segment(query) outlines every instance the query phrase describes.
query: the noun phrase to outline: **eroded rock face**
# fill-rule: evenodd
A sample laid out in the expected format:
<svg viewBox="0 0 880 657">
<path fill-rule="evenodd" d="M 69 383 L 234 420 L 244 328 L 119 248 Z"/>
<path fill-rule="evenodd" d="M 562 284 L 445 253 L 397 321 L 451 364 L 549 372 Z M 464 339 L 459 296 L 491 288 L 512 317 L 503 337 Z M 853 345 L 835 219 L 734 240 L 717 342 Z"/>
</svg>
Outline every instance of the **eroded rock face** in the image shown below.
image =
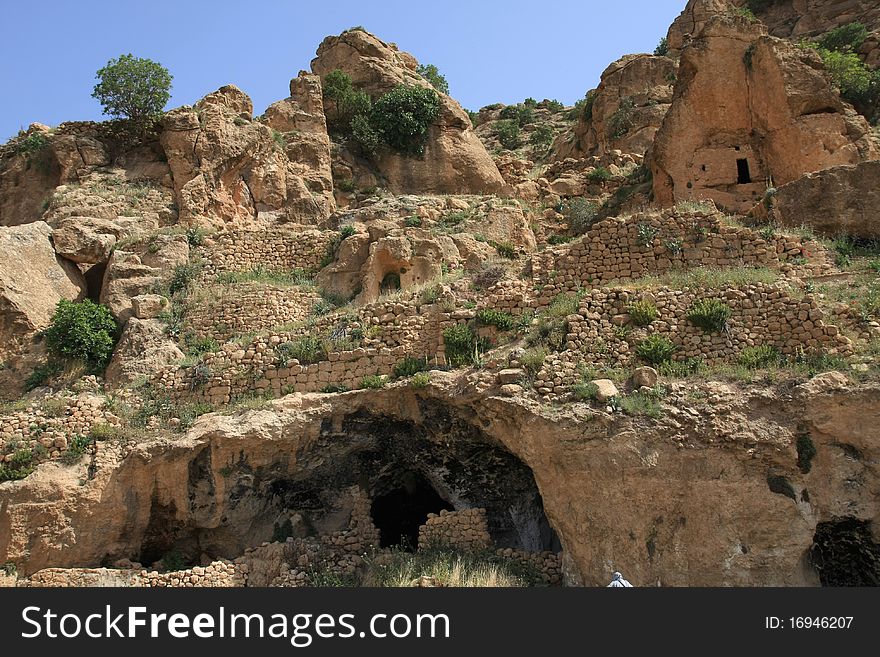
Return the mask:
<svg viewBox="0 0 880 657">
<path fill-rule="evenodd" d="M 766 35 L 764 28 L 743 18 L 721 15 L 711 18 L 682 54 L 673 103 L 657 135 L 651 156 L 655 200 L 666 206 L 682 200 L 709 198 L 727 209 L 745 211 L 759 201 L 768 186 L 785 184 L 807 173 L 838 165 L 856 163 L 878 157 L 867 122 L 839 98 L 815 53 Z"/>
<path fill-rule="evenodd" d="M 74 264 L 56 256 L 50 240 L 51 230 L 46 222 L 39 221 L 24 225 L 0 228 L 0 360 L 18 354 L 24 344 L 34 332 L 48 326 L 57 304 L 61 299 L 78 300 L 85 296 L 86 286 L 83 276 Z"/>
<path fill-rule="evenodd" d="M 874 524 L 880 520 L 873 463 L 878 456 L 872 428 L 880 419 L 880 389 L 833 380 L 826 387 L 821 376 L 782 398 L 759 389 L 746 393 L 720 383 L 707 383 L 708 402 L 716 410 L 705 415 L 683 413 L 643 426 L 640 421 L 601 415 L 585 423 L 572 408 L 546 416 L 537 402 L 498 396 L 458 375 L 434 373 L 427 389 L 403 385 L 333 396 L 296 394 L 238 417 L 206 415 L 183 437 L 140 444 L 127 454 L 109 446 L 98 451 L 94 478 L 81 485 L 79 477 L 48 463 L 23 482 L 0 484 L 0 559 L 14 561 L 22 574 L 53 566 L 93 566 L 107 560 L 132 559 L 196 545 L 210 556 L 233 556 L 268 537 L 278 513 L 302 513 L 315 528 L 328 532 L 348 518 L 334 512 L 334 501 L 358 477 L 374 499 L 400 483 L 395 473 L 411 470 L 426 478 L 455 509 L 486 507 L 493 542 L 547 549 L 558 534 L 569 583 L 606 584 L 608 569 L 625 566 L 629 580 L 646 585 L 818 585 L 819 579 L 808 558 L 819 524 L 843 516 Z M 816 451 L 807 469 L 799 459 L 798 436 L 807 435 Z M 487 489 L 504 493 L 486 498 Z"/>
<path fill-rule="evenodd" d="M 871 161 L 853 165 L 835 167 L 807 175 L 777 189 L 769 216 L 776 224 L 784 226 L 811 226 L 818 232 L 831 236 L 842 234 L 866 238 L 880 238 L 880 161 Z"/>
<path fill-rule="evenodd" d="M 282 220 L 308 223 L 325 218 L 334 209 L 327 194 L 312 195 L 304 177 L 299 175 L 308 163 L 292 163 L 286 153 L 286 140 L 275 134 L 269 126 L 252 119 L 253 107 L 249 97 L 232 84 L 204 97 L 193 107 L 178 108 L 165 115 L 160 139 L 173 174 L 175 193 L 180 211 L 180 222 L 224 226 L 231 224 Z M 319 171 L 309 179 L 320 180 L 322 175 Z"/>
<path fill-rule="evenodd" d="M 431 127 L 424 155 L 418 158 L 406 157 L 390 152 L 379 155 L 376 164 L 389 189 L 397 193 L 492 193 L 503 189 L 504 182 L 496 166 L 473 130 L 468 116 L 457 102 L 445 94 L 438 92 L 441 107 L 439 117 Z M 399 85 L 407 85 L 431 88 L 429 83 L 416 72 L 417 62 L 412 56 L 362 30 L 349 30 L 338 36 L 327 37 L 319 46 L 316 58 L 312 60 L 312 71 L 323 78 L 337 68 L 351 76 L 353 84 L 375 98 Z"/>
<path fill-rule="evenodd" d="M 568 157 L 602 156 L 616 149 L 629 153 L 643 154 L 648 150 L 672 100 L 672 90 L 678 64 L 671 58 L 645 55 L 627 55 L 609 66 L 603 73 L 595 94 L 590 119 L 581 115 L 571 133 L 563 133 L 555 140 L 552 160 L 563 160 Z"/>
<path fill-rule="evenodd" d="M 148 377 L 160 369 L 179 362 L 184 358 L 184 354 L 166 334 L 164 324 L 157 319 L 139 319 L 133 316 L 126 323 L 125 328 L 115 349 L 113 357 L 105 373 L 105 380 L 112 385 L 124 385 L 132 382 L 140 376 Z"/>
<path fill-rule="evenodd" d="M 872 0 L 796 0 L 791 2 L 772 2 L 756 7 L 756 15 L 766 24 L 771 35 L 780 37 L 795 38 L 818 35 L 840 26 L 856 21 L 863 23 L 870 29 L 880 28 L 880 6 Z M 746 5 L 746 0 L 734 0 L 734 4 L 741 6 Z"/>
</svg>

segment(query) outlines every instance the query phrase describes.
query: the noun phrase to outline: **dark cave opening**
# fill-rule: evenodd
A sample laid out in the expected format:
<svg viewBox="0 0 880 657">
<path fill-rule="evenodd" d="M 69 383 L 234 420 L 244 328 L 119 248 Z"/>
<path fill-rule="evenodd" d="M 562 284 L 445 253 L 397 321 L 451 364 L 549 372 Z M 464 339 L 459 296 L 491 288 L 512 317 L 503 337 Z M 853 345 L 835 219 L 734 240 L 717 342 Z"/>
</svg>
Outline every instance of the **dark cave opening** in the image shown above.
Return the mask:
<svg viewBox="0 0 880 657">
<path fill-rule="evenodd" d="M 87 295 L 89 299 L 95 303 L 99 303 L 102 290 L 103 282 L 107 263 L 97 263 L 88 269 L 84 274 L 87 287 Z"/>
<path fill-rule="evenodd" d="M 398 479 L 399 485 L 388 491 L 374 498 L 371 508 L 371 515 L 376 526 L 380 533 L 380 547 L 392 547 L 399 546 L 405 550 L 412 551 L 417 547 L 419 526 L 425 523 L 429 513 L 438 513 L 442 510 L 452 511 L 454 507 L 439 494 L 420 472 L 404 471 Z"/>
<path fill-rule="evenodd" d="M 810 550 L 810 559 L 819 576 L 821 584 L 825 586 L 880 586 L 880 544 L 875 541 L 871 533 L 870 522 L 849 517 L 818 523 L 814 537 L 814 543 Z"/>
<path fill-rule="evenodd" d="M 752 182 L 748 160 L 744 158 L 736 160 L 737 170 L 737 184 L 748 184 Z"/>
</svg>

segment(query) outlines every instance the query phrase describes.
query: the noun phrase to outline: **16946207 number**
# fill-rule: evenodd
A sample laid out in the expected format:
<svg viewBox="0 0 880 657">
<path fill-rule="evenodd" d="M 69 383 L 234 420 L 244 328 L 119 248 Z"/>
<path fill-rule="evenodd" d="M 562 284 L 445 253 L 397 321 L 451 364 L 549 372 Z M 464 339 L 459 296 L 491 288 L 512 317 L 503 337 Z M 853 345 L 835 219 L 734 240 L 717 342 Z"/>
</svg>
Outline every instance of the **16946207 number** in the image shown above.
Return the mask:
<svg viewBox="0 0 880 657">
<path fill-rule="evenodd" d="M 790 629 L 848 629 L 851 627 L 854 617 L 852 616 L 827 617 L 823 616 L 805 616 L 801 617 L 793 616 L 788 619 Z"/>
</svg>

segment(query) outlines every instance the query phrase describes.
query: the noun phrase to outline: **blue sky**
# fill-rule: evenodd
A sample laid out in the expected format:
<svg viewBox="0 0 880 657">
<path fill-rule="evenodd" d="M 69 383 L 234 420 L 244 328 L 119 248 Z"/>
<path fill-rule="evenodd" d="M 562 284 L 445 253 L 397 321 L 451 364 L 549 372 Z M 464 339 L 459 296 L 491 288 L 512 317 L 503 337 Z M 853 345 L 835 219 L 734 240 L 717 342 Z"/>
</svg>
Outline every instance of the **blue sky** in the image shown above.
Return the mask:
<svg viewBox="0 0 880 657">
<path fill-rule="evenodd" d="M 174 74 L 173 96 L 168 108 L 189 104 L 226 83 L 234 83 L 251 96 L 258 114 L 269 104 L 288 95 L 288 80 L 308 68 L 322 38 L 358 24 L 415 55 L 420 62 L 436 64 L 449 81 L 451 94 L 470 110 L 495 102 L 515 103 L 527 97 L 556 98 L 569 105 L 597 84 L 601 70 L 624 53 L 651 52 L 685 4 L 685 0 L 619 0 L 615 2 L 584 0 L 479 1 L 353 0 L 308 1 L 280 0 L 150 0 L 142 3 L 125 0 L 52 0 L 34 3 L 4 1 L 2 13 L 5 29 L 0 44 L 0 88 L 4 89 L 4 102 L 0 104 L 0 141 L 5 141 L 33 121 L 54 125 L 66 120 L 101 119 L 101 107 L 91 96 L 95 72 L 111 58 L 127 52 L 159 61 Z"/>
</svg>

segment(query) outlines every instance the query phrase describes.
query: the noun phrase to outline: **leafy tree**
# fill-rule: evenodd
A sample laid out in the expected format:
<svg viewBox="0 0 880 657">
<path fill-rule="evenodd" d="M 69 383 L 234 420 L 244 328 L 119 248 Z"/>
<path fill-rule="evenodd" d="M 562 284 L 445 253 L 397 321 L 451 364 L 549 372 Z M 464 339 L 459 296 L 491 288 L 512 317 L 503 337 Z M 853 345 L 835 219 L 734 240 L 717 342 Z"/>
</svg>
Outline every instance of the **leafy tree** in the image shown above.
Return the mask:
<svg viewBox="0 0 880 657">
<path fill-rule="evenodd" d="M 328 116 L 331 129 L 344 134 L 351 134 L 355 117 L 369 115 L 372 105 L 370 97 L 366 92 L 358 90 L 353 87 L 351 77 L 337 68 L 326 75 L 323 84 L 323 94 L 325 98 L 333 101 L 334 112 Z"/>
<path fill-rule="evenodd" d="M 546 147 L 553 141 L 553 131 L 551 127 L 545 124 L 543 124 L 536 127 L 529 137 L 530 144 L 536 147 Z"/>
<path fill-rule="evenodd" d="M 140 128 L 145 126 L 151 119 L 161 114 L 170 97 L 172 77 L 168 70 L 158 63 L 146 58 L 138 58 L 130 54 L 109 60 L 106 66 L 97 71 L 96 77 L 100 81 L 95 86 L 92 94 L 102 105 L 104 114 L 127 119 Z"/>
<path fill-rule="evenodd" d="M 519 123 L 512 119 L 504 119 L 497 121 L 493 129 L 495 135 L 501 144 L 503 148 L 510 150 L 518 148 L 521 144 Z"/>
<path fill-rule="evenodd" d="M 659 42 L 653 53 L 656 56 L 666 56 L 668 53 L 668 41 L 666 37 L 662 37 Z"/>
<path fill-rule="evenodd" d="M 422 156 L 427 140 L 430 126 L 439 115 L 440 109 L 439 98 L 434 90 L 413 86 L 401 85 L 383 95 L 374 103 L 371 115 L 371 123 L 386 144 L 399 153 L 414 156 Z"/>
<path fill-rule="evenodd" d="M 49 353 L 55 356 L 82 361 L 97 369 L 103 369 L 107 365 L 116 342 L 117 326 L 108 308 L 86 299 L 79 304 L 62 298 L 58 304 L 50 325 L 44 333 Z"/>
<path fill-rule="evenodd" d="M 441 74 L 436 66 L 432 64 L 426 65 L 418 65 L 417 72 L 424 78 L 438 91 L 445 94 L 449 94 L 449 87 L 446 78 Z"/>
</svg>

